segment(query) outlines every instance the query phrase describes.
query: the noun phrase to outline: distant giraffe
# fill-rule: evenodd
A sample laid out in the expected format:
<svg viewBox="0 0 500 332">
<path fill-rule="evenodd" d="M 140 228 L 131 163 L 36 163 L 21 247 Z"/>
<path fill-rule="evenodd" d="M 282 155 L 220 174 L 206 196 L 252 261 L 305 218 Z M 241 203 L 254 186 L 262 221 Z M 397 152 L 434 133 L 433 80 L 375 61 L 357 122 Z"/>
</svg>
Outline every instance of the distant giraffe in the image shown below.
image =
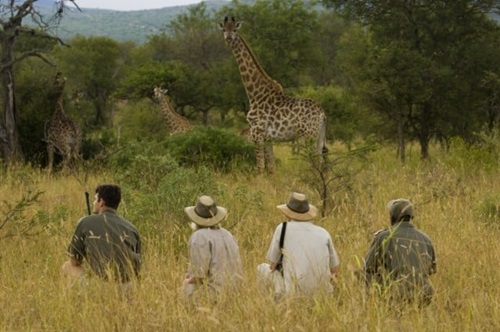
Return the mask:
<svg viewBox="0 0 500 332">
<path fill-rule="evenodd" d="M 63 168 L 67 168 L 70 162 L 79 158 L 80 147 L 83 139 L 83 135 L 79 125 L 67 117 L 63 108 L 63 94 L 66 80 L 59 71 L 55 76 L 54 84 L 57 94 L 57 101 L 56 108 L 49 122 L 45 126 L 45 141 L 47 145 L 48 161 L 48 171 L 51 173 L 54 161 L 54 152 L 63 156 Z"/>
<path fill-rule="evenodd" d="M 250 108 L 246 118 L 250 126 L 250 136 L 256 147 L 257 168 L 259 173 L 263 173 L 266 165 L 270 174 L 275 172 L 275 164 L 271 141 L 291 141 L 297 137 L 301 142 L 315 140 L 316 151 L 320 153 L 326 151 L 326 116 L 321 106 L 311 99 L 301 99 L 284 94 L 281 85 L 269 77 L 257 61 L 255 56 L 246 42 L 236 31 L 241 27 L 241 22 L 236 22 L 233 17 L 231 21 L 226 17 L 223 23 L 218 24 L 223 33 L 225 41 L 232 49 L 237 62 L 249 102 Z"/>
<path fill-rule="evenodd" d="M 170 131 L 170 135 L 178 133 L 182 133 L 191 131 L 194 127 L 187 119 L 176 112 L 170 103 L 168 99 L 165 94 L 166 90 L 165 91 L 159 87 L 154 87 L 154 95 L 157 100 L 160 104 L 162 112 L 166 121 Z"/>
</svg>

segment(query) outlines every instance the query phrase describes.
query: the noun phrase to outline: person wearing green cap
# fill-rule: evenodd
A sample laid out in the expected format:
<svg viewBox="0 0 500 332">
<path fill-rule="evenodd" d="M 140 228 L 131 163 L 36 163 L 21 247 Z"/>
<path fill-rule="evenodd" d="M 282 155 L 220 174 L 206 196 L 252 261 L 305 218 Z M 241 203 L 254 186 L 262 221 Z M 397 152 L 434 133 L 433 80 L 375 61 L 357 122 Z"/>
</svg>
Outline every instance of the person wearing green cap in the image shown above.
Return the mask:
<svg viewBox="0 0 500 332">
<path fill-rule="evenodd" d="M 412 303 L 416 302 L 420 305 L 428 305 L 432 299 L 434 291 L 428 277 L 437 272 L 435 253 L 433 243 L 427 235 L 418 229 L 412 222 L 414 215 L 412 203 L 406 199 L 400 198 L 391 201 L 387 204 L 391 224 L 390 228 L 382 230 L 376 233 L 364 262 L 364 275 L 368 284 L 378 284 L 383 294 L 388 294 L 390 299 L 406 303 Z"/>
</svg>

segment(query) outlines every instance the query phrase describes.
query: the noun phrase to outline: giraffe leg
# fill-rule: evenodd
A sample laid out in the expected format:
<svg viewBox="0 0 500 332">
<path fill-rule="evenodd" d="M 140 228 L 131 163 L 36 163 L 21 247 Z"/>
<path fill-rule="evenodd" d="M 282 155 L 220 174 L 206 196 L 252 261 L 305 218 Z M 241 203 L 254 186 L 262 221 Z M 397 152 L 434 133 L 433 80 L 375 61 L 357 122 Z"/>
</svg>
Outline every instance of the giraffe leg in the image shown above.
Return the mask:
<svg viewBox="0 0 500 332">
<path fill-rule="evenodd" d="M 52 144 L 48 144 L 47 147 L 48 161 L 48 165 L 47 169 L 48 173 L 51 173 L 52 171 L 53 162 L 54 158 L 54 147 Z"/>
<path fill-rule="evenodd" d="M 61 152 L 61 153 L 63 157 L 63 170 L 64 172 L 68 170 L 68 168 L 72 155 L 71 148 L 69 145 L 65 144 Z"/>
<path fill-rule="evenodd" d="M 65 155 L 63 156 L 62 167 L 62 171 L 63 173 L 66 172 L 66 171 L 68 167 L 69 160 L 67 156 Z"/>
<path fill-rule="evenodd" d="M 80 160 L 79 149 L 78 145 L 74 146 L 73 146 L 70 152 L 69 159 L 69 164 L 71 168 L 75 168 L 78 161 Z"/>
<path fill-rule="evenodd" d="M 275 160 L 273 150 L 273 146 L 271 143 L 267 143 L 265 146 L 265 164 L 269 173 L 272 174 L 276 173 L 275 172 L 276 167 L 275 164 Z"/>
<path fill-rule="evenodd" d="M 256 144 L 255 152 L 256 154 L 257 166 L 257 170 L 259 174 L 263 174 L 264 173 L 265 165 L 265 159 L 264 148 L 263 144 Z"/>
</svg>

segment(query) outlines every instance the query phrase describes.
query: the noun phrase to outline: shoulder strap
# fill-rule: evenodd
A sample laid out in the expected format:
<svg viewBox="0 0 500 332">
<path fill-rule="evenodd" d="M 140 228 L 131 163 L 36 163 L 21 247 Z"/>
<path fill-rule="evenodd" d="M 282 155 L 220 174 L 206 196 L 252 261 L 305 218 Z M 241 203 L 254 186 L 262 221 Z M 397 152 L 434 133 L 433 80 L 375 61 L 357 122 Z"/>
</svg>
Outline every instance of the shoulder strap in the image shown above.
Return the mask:
<svg viewBox="0 0 500 332">
<path fill-rule="evenodd" d="M 286 229 L 287 222 L 283 222 L 282 227 L 280 238 L 279 245 L 279 249 L 282 250 L 284 245 L 284 241 L 285 237 Z"/>
</svg>

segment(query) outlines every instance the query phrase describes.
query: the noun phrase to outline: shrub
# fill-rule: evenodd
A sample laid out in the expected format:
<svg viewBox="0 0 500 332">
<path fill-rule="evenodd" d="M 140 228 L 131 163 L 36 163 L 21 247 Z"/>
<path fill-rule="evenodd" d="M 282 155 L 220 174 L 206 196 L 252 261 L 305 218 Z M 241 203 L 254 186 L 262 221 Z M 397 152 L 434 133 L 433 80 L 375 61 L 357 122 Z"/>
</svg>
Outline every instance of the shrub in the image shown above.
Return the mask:
<svg viewBox="0 0 500 332">
<path fill-rule="evenodd" d="M 159 182 L 164 176 L 175 170 L 179 167 L 177 161 L 171 157 L 161 144 L 153 142 L 129 142 L 126 147 L 122 148 L 116 153 L 108 158 L 107 164 L 109 169 L 114 173 L 118 182 L 128 186 L 148 192 L 155 192 Z"/>
<path fill-rule="evenodd" d="M 173 135 L 166 142 L 168 150 L 175 159 L 178 160 L 181 166 L 198 167 L 202 165 L 219 171 L 228 172 L 234 169 L 247 169 L 255 164 L 255 157 L 253 145 L 240 136 L 226 130 L 209 127 L 196 127 L 195 129 L 187 133 Z"/>
<path fill-rule="evenodd" d="M 197 169 L 191 168 L 187 169 L 178 167 L 157 180 L 157 190 L 148 192 L 140 191 L 129 188 L 125 189 L 126 196 L 130 198 L 132 208 L 127 212 L 127 218 L 134 221 L 142 234 L 151 240 L 155 240 L 165 246 L 169 253 L 177 256 L 184 254 L 187 238 L 191 232 L 188 226 L 188 220 L 184 213 L 184 208 L 194 204 L 197 197 L 203 194 L 207 194 L 216 197 L 219 193 L 218 186 L 213 175 L 207 168 L 201 167 Z"/>
<path fill-rule="evenodd" d="M 477 134 L 476 135 L 476 140 L 474 144 L 469 144 L 462 139 L 457 137 L 451 139 L 450 147 L 451 146 L 450 152 L 445 160 L 448 166 L 459 167 L 467 171 L 480 168 L 483 169 L 496 171 L 500 166 L 500 135 L 498 130 L 494 130 L 490 132 L 483 131 Z"/>
</svg>

